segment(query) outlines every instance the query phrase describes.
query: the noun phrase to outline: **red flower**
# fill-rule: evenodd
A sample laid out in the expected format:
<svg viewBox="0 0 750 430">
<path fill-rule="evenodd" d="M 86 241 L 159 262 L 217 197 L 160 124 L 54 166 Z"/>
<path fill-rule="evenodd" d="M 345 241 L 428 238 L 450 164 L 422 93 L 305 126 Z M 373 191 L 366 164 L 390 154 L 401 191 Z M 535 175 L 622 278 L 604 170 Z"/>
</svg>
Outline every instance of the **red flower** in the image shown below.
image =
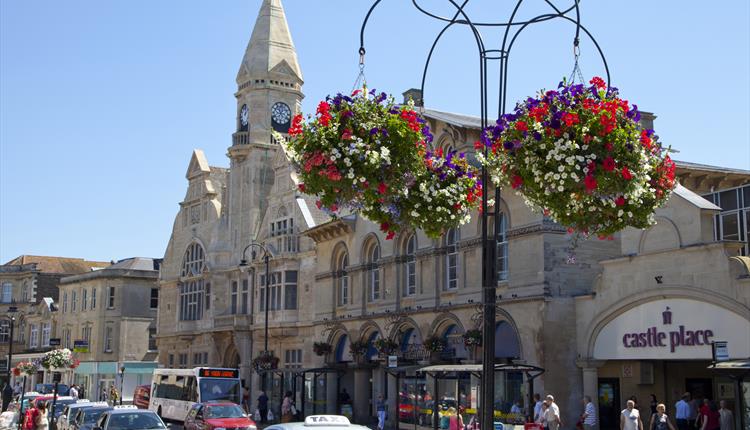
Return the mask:
<svg viewBox="0 0 750 430">
<path fill-rule="evenodd" d="M 17 368 L 13 368 L 12 373 L 13 371 L 13 375 L 17 377 L 21 375 L 21 371 L 20 369 L 16 367 Z"/>
<path fill-rule="evenodd" d="M 384 232 L 388 232 L 390 227 L 390 225 L 386 222 L 382 222 L 380 226 L 380 230 Z"/>
<path fill-rule="evenodd" d="M 625 167 L 627 166 L 623 167 L 621 172 L 622 176 L 625 180 L 630 180 L 632 179 L 632 175 L 627 167 Z"/>
<path fill-rule="evenodd" d="M 306 187 L 304 183 L 299 183 L 298 185 L 298 189 L 300 192 L 304 192 L 306 191 Z"/>
<path fill-rule="evenodd" d="M 514 175 L 512 178 L 511 183 L 512 188 L 515 189 L 519 188 L 523 183 L 523 179 L 518 175 Z"/>
<path fill-rule="evenodd" d="M 303 118 L 302 114 L 298 114 L 293 117 L 292 123 L 289 129 L 288 134 L 291 136 L 295 136 L 302 133 L 302 129 L 301 125 Z"/>
<path fill-rule="evenodd" d="M 341 135 L 342 140 L 351 140 L 352 138 L 352 134 L 351 130 L 347 129 L 345 129 L 342 133 L 342 137 Z"/>
<path fill-rule="evenodd" d="M 387 186 L 386 184 L 381 182 L 378 186 L 378 193 L 381 194 L 385 194 L 387 190 Z"/>
<path fill-rule="evenodd" d="M 616 166 L 615 161 L 612 157 L 608 157 L 603 160 L 602 166 L 603 165 L 604 170 L 608 171 L 612 171 L 614 170 Z"/>
<path fill-rule="evenodd" d="M 518 121 L 515 125 L 516 130 L 521 131 L 528 131 L 528 126 L 526 122 L 522 121 Z"/>
<path fill-rule="evenodd" d="M 588 174 L 584 179 L 585 186 L 587 190 L 592 191 L 596 189 L 598 185 L 596 180 L 594 176 L 592 174 Z"/>
<path fill-rule="evenodd" d="M 626 202 L 625 198 L 623 196 L 619 196 L 615 201 L 616 206 L 624 206 Z"/>
<path fill-rule="evenodd" d="M 612 151 L 613 149 L 613 145 L 611 143 L 607 142 L 604 146 L 607 151 Z"/>
<path fill-rule="evenodd" d="M 641 134 L 640 141 L 642 145 L 648 149 L 651 149 L 652 140 L 649 135 L 648 131 L 642 129 Z"/>
<path fill-rule="evenodd" d="M 598 89 L 602 89 L 606 87 L 606 84 L 604 80 L 600 77 L 595 77 L 590 80 L 590 83 L 597 87 Z"/>
<path fill-rule="evenodd" d="M 577 114 L 573 113 L 565 113 L 562 118 L 563 122 L 569 127 L 579 122 L 579 118 Z"/>
<path fill-rule="evenodd" d="M 317 208 L 320 209 L 322 209 L 322 202 L 319 200 L 318 199 L 315 203 Z"/>
<path fill-rule="evenodd" d="M 386 240 L 392 240 L 395 236 L 395 232 L 391 231 L 389 231 L 386 236 Z"/>
<path fill-rule="evenodd" d="M 318 115 L 328 114 L 328 113 L 330 109 L 330 105 L 325 101 L 321 101 L 318 106 L 316 112 Z"/>
<path fill-rule="evenodd" d="M 478 140 L 474 142 L 474 148 L 477 150 L 479 150 L 483 148 L 483 145 L 481 141 Z"/>
<path fill-rule="evenodd" d="M 334 212 L 338 211 L 338 207 L 335 203 L 333 204 L 329 207 L 330 210 Z"/>
</svg>

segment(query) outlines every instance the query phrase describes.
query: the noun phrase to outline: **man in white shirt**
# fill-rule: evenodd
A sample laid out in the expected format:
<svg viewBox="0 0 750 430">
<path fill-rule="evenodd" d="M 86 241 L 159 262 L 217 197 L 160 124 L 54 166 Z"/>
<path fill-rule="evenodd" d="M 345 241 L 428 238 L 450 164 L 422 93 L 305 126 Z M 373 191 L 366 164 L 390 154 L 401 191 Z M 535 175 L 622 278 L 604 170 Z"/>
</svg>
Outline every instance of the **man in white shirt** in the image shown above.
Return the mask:
<svg viewBox="0 0 750 430">
<path fill-rule="evenodd" d="M 562 426 L 560 415 L 560 411 L 558 406 L 554 401 L 554 397 L 551 395 L 547 395 L 546 398 L 548 405 L 549 405 L 545 413 L 545 417 L 547 424 L 549 430 L 557 430 Z"/>
<path fill-rule="evenodd" d="M 583 424 L 584 430 L 593 430 L 596 425 L 596 412 L 595 407 L 592 401 L 590 396 L 586 395 L 583 399 L 584 408 L 584 412 L 581 417 Z"/>
<path fill-rule="evenodd" d="M 642 430 L 644 429 L 642 421 L 640 417 L 638 409 L 635 409 L 635 402 L 631 400 L 628 400 L 626 409 L 621 412 L 620 421 L 620 430 Z"/>
<path fill-rule="evenodd" d="M 78 391 L 76 388 L 76 385 L 72 385 L 70 388 L 69 393 L 69 397 L 70 395 L 73 399 L 78 400 L 79 396 Z"/>
<path fill-rule="evenodd" d="M 690 398 L 690 394 L 686 392 L 682 397 L 675 405 L 676 410 L 675 417 L 676 423 L 679 430 L 688 430 L 691 411 L 690 404 L 686 401 Z"/>
</svg>

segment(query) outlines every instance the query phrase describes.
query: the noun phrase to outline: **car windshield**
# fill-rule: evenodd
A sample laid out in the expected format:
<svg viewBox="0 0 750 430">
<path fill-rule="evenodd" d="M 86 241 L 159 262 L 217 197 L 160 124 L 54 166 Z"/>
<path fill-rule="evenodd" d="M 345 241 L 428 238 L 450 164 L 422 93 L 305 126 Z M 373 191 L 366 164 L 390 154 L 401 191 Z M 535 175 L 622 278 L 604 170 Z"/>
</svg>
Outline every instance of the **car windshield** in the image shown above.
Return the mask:
<svg viewBox="0 0 750 430">
<path fill-rule="evenodd" d="M 82 418 L 79 414 L 78 422 L 81 423 L 88 424 L 95 423 L 100 416 L 105 412 L 111 408 L 101 407 L 103 408 L 92 408 L 82 411 Z"/>
<path fill-rule="evenodd" d="M 225 379 L 203 378 L 200 381 L 200 398 L 202 402 L 224 400 L 239 403 L 240 382 L 236 379 Z"/>
<path fill-rule="evenodd" d="M 158 417 L 152 413 L 134 412 L 132 413 L 117 413 L 110 416 L 107 423 L 107 430 L 135 430 L 158 429 L 162 429 L 166 428 Z"/>
<path fill-rule="evenodd" d="M 235 405 L 215 405 L 207 408 L 206 418 L 239 418 L 244 416 L 243 410 L 239 406 Z"/>
</svg>

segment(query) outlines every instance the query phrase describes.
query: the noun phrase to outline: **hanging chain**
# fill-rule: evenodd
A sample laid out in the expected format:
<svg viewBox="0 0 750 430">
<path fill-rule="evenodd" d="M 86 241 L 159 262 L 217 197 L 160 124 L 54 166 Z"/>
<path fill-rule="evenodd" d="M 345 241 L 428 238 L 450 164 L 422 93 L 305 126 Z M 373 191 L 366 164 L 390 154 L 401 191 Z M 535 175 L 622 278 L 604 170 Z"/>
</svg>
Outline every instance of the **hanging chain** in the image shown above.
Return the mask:
<svg viewBox="0 0 750 430">
<path fill-rule="evenodd" d="M 577 77 L 581 84 L 585 84 L 585 82 L 581 69 L 579 65 L 580 49 L 579 44 L 579 39 L 575 37 L 574 42 L 573 50 L 574 56 L 574 66 L 571 72 L 569 79 L 570 84 L 573 84 Z"/>
<path fill-rule="evenodd" d="M 359 73 L 353 85 L 352 92 L 358 89 L 366 88 L 366 79 L 364 71 L 365 48 L 360 46 L 359 53 Z"/>
</svg>

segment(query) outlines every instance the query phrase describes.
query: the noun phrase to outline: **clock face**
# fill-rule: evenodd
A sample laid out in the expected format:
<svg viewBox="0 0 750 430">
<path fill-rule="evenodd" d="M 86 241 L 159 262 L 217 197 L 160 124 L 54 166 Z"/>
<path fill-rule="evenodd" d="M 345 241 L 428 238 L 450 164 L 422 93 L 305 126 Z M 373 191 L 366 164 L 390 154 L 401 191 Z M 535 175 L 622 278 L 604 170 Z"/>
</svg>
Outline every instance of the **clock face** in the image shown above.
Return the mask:
<svg viewBox="0 0 750 430">
<path fill-rule="evenodd" d="M 285 125 L 290 123 L 291 117 L 291 111 L 288 105 L 282 102 L 278 102 L 273 105 L 271 110 L 273 122 L 279 125 Z"/>
<path fill-rule="evenodd" d="M 245 127 L 248 125 L 249 115 L 249 110 L 247 106 L 248 105 L 243 105 L 240 111 L 240 122 L 243 127 Z"/>
</svg>

